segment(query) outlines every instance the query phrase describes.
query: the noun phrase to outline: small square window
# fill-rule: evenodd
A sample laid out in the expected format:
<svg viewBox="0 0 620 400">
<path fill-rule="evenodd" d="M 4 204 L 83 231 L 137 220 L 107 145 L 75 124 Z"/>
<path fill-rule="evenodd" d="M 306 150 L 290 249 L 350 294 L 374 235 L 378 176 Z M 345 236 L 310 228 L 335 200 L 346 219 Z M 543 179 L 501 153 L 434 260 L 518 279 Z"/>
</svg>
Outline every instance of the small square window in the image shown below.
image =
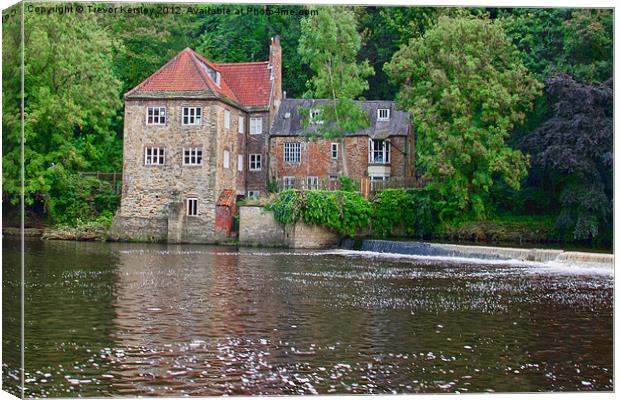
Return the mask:
<svg viewBox="0 0 620 400">
<path fill-rule="evenodd" d="M 380 121 L 386 121 L 390 119 L 390 109 L 384 108 L 380 108 L 382 109 L 378 109 L 377 114 L 377 119 Z"/>
<path fill-rule="evenodd" d="M 190 148 L 183 148 L 183 165 L 202 165 L 202 156 L 203 156 L 201 147 L 194 147 Z"/>
<path fill-rule="evenodd" d="M 147 107 L 146 124 L 149 125 L 165 125 L 166 121 L 166 107 Z"/>
<path fill-rule="evenodd" d="M 196 126 L 201 124 L 202 111 L 202 107 L 182 107 L 182 125 L 187 126 Z"/>
<path fill-rule="evenodd" d="M 144 160 L 145 165 L 165 165 L 165 148 L 161 147 L 146 147 L 145 150 L 145 162 Z"/>
<path fill-rule="evenodd" d="M 186 201 L 186 205 L 187 215 L 190 216 L 197 216 L 198 214 L 198 209 L 197 207 L 198 203 L 198 199 L 193 197 L 189 197 Z"/>
<path fill-rule="evenodd" d="M 317 176 L 308 176 L 307 179 L 307 189 L 310 190 L 318 190 L 319 188 L 319 180 Z"/>
<path fill-rule="evenodd" d="M 260 171 L 262 168 L 262 155 L 260 154 L 250 154 L 249 166 L 249 170 L 252 171 Z"/>
<path fill-rule="evenodd" d="M 248 193 L 248 198 L 255 199 L 259 198 L 260 196 L 260 191 L 258 190 L 249 190 Z"/>
</svg>

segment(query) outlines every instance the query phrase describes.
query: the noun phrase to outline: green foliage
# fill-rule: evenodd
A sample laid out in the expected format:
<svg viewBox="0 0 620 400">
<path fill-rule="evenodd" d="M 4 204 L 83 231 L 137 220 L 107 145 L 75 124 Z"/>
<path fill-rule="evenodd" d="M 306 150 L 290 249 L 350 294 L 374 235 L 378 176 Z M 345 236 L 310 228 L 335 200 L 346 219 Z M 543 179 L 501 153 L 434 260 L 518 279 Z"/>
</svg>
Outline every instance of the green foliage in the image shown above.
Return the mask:
<svg viewBox="0 0 620 400">
<path fill-rule="evenodd" d="M 275 179 L 269 179 L 268 183 L 267 181 L 267 186 L 266 188 L 268 193 L 277 193 L 279 189 L 278 186 L 277 180 Z"/>
<path fill-rule="evenodd" d="M 342 191 L 349 192 L 358 191 L 358 184 L 350 178 L 345 176 L 342 176 L 339 178 L 340 182 L 340 190 Z"/>
<path fill-rule="evenodd" d="M 320 225 L 343 235 L 353 235 L 370 225 L 372 213 L 372 205 L 362 197 L 359 193 L 353 192 L 315 190 L 311 191 L 302 191 L 291 189 L 280 193 L 276 199 L 269 205 L 269 209 L 273 211 L 275 219 L 284 224 L 293 224 L 303 219 L 306 223 Z"/>
<path fill-rule="evenodd" d="M 398 102 L 410 112 L 417 132 L 416 155 L 417 167 L 430 181 L 430 187 L 437 191 L 444 203 L 440 215 L 441 221 L 450 221 L 469 213 L 476 218 L 484 218 L 488 211 L 489 202 L 488 193 L 495 180 L 502 179 L 513 188 L 518 188 L 521 180 L 527 173 L 528 160 L 522 153 L 507 146 L 505 142 L 515 123 L 522 121 L 542 87 L 525 68 L 516 49 L 507 39 L 500 25 L 486 18 L 464 17 L 454 18 L 440 17 L 436 25 L 419 38 L 414 38 L 397 52 L 386 68 L 389 75 L 402 86 L 398 96 Z"/>
<path fill-rule="evenodd" d="M 91 220 L 99 223 L 110 221 L 119 203 L 119 197 L 109 182 L 101 181 L 93 177 L 84 177 L 74 174 L 67 174 L 58 167 L 51 176 L 52 181 L 48 199 L 46 203 L 48 207 L 48 214 L 51 218 L 53 223 L 73 226 L 82 225 Z"/>
<path fill-rule="evenodd" d="M 25 201 L 27 205 L 42 201 L 51 209 L 52 191 L 63 197 L 63 192 L 54 187 L 55 168 L 68 171 L 95 169 L 103 170 L 120 169 L 121 161 L 120 140 L 112 129 L 113 121 L 121 105 L 120 96 L 121 82 L 112 74 L 113 66 L 112 48 L 119 47 L 106 30 L 99 27 L 94 16 L 88 14 L 42 15 L 27 12 L 25 20 L 25 117 L 24 129 L 25 177 Z M 3 177 L 4 183 L 3 192 L 14 204 L 19 200 L 20 128 L 18 97 L 13 97 L 21 77 L 8 69 L 3 80 L 3 93 L 10 93 L 3 109 Z"/>
<path fill-rule="evenodd" d="M 527 68 L 538 76 L 540 80 L 546 79 L 549 75 L 561 72 L 569 73 L 578 81 L 592 83 L 600 83 L 611 77 L 613 61 L 613 10 L 609 9 L 513 9 L 500 11 L 500 20 L 508 36 L 521 52 L 521 56 Z"/>
<path fill-rule="evenodd" d="M 432 192 L 426 189 L 386 189 L 376 195 L 374 202 L 374 210 L 372 223 L 373 233 L 379 236 L 387 236 L 392 234 L 396 228 L 400 228 L 404 229 L 404 233 L 409 236 L 415 236 L 421 238 L 431 235 L 436 229 L 438 222 Z"/>
</svg>

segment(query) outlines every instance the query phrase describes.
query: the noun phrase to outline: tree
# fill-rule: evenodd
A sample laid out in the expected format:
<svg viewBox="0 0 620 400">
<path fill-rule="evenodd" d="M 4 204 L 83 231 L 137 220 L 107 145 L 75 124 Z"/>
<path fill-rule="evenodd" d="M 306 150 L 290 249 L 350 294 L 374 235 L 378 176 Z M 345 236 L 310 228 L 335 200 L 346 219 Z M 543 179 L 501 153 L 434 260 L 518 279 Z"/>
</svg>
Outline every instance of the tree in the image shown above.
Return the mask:
<svg viewBox="0 0 620 400">
<path fill-rule="evenodd" d="M 385 67 L 389 75 L 402 86 L 397 98 L 400 104 L 411 113 L 417 136 L 416 154 L 417 166 L 445 201 L 442 219 L 452 218 L 471 210 L 476 218 L 484 217 L 488 207 L 488 193 L 495 180 L 502 179 L 513 188 L 518 188 L 527 171 L 528 160 L 520 151 L 508 147 L 505 142 L 515 123 L 523 120 L 525 113 L 539 94 L 541 86 L 526 69 L 520 59 L 517 49 L 509 42 L 500 25 L 484 17 L 440 17 L 436 25 L 420 37 L 411 39 L 408 45 L 402 47 Z"/>
<path fill-rule="evenodd" d="M 121 83 L 113 74 L 112 49 L 118 47 L 106 31 L 98 26 L 94 17 L 85 14 L 43 15 L 27 13 L 25 21 L 25 110 L 24 136 L 25 170 L 25 200 L 27 205 L 42 203 L 53 216 L 53 203 L 49 193 L 58 175 L 71 174 L 80 169 L 118 169 L 121 161 L 120 139 L 112 129 L 113 121 L 121 105 L 120 96 Z M 14 204 L 19 197 L 20 182 L 14 171 L 19 169 L 20 155 L 20 144 L 19 125 L 14 117 L 16 106 L 11 92 L 11 102 L 3 112 L 3 116 L 9 116 L 4 128 L 8 130 L 5 136 L 3 162 L 9 168 L 3 169 L 4 186 L 3 192 Z M 15 87 L 15 82 L 3 82 L 3 89 Z M 20 79 L 13 74 L 7 76 L 10 80 Z M 55 188 L 61 194 L 63 189 Z"/>
<path fill-rule="evenodd" d="M 282 60 L 282 76 L 283 86 L 289 97 L 301 96 L 305 90 L 304 82 L 309 78 L 309 71 L 302 66 L 301 58 L 297 51 L 300 34 L 300 19 L 274 12 L 274 8 L 281 7 L 272 5 L 252 6 L 258 13 L 249 18 L 247 14 L 248 5 L 230 5 L 225 7 L 230 9 L 231 13 L 227 15 L 215 14 L 208 15 L 201 19 L 199 29 L 201 33 L 198 40 L 197 51 L 209 59 L 216 62 L 232 62 L 263 61 L 269 59 L 269 50 L 270 38 L 279 35 L 283 53 Z M 303 6 L 287 6 L 287 8 L 299 12 L 303 10 Z"/>
<path fill-rule="evenodd" d="M 597 86 L 578 83 L 565 73 L 547 78 L 545 91 L 553 116 L 523 139 L 523 149 L 531 154 L 533 167 L 541 169 L 557 190 L 555 192 L 547 190 L 549 196 L 560 201 L 561 207 L 556 223 L 556 228 L 570 232 L 575 240 L 590 239 L 606 235 L 611 238 L 613 199 L 613 83 L 611 79 Z"/>
<path fill-rule="evenodd" d="M 329 99 L 328 103 L 315 107 L 320 112 L 316 117 L 324 122 L 316 127 L 316 132 L 327 139 L 338 139 L 341 148 L 340 155 L 342 162 L 344 176 L 348 176 L 345 138 L 346 134 L 369 126 L 368 115 L 355 101 L 368 87 L 367 77 L 375 73 L 367 60 L 361 63 L 356 63 L 356 57 L 361 45 L 361 40 L 357 30 L 355 16 L 352 10 L 347 7 L 321 7 L 319 14 L 304 18 L 301 23 L 301 36 L 299 40 L 299 51 L 303 62 L 307 63 L 315 74 L 309 81 L 306 96 Z M 310 123 L 310 110 L 301 110 L 304 126 L 308 127 Z M 309 7 L 310 11 L 317 8 Z"/>
</svg>

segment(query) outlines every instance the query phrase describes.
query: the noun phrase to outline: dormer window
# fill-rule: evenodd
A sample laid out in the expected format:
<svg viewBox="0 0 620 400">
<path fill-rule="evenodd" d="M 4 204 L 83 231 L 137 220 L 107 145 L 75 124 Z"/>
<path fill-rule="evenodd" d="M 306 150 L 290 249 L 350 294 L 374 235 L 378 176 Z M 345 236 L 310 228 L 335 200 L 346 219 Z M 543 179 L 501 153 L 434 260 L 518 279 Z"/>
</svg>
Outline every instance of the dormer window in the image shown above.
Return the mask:
<svg viewBox="0 0 620 400">
<path fill-rule="evenodd" d="M 388 121 L 390 118 L 390 109 L 388 108 L 381 108 L 377 110 L 377 120 L 380 121 Z"/>
<path fill-rule="evenodd" d="M 323 120 L 319 119 L 318 119 L 321 113 L 321 110 L 319 109 L 311 109 L 309 113 L 310 122 L 313 124 L 323 124 Z"/>
<path fill-rule="evenodd" d="M 217 71 L 212 68 L 203 62 L 201 60 L 200 63 L 202 67 L 216 84 L 219 88 L 220 84 L 221 78 L 220 72 Z"/>
</svg>

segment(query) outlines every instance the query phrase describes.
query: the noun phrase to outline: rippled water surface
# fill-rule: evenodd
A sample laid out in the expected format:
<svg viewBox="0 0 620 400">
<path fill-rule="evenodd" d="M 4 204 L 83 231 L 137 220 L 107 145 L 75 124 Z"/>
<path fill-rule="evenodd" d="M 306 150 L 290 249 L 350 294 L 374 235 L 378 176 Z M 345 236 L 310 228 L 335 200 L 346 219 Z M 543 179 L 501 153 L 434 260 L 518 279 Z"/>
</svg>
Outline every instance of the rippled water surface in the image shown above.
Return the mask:
<svg viewBox="0 0 620 400">
<path fill-rule="evenodd" d="M 26 278 L 26 394 L 30 396 L 195 395 L 250 394 L 377 393 L 613 390 L 612 312 L 613 273 L 603 268 L 570 267 L 386 257 L 352 252 L 302 252 L 224 247 L 27 241 Z M 17 276 L 10 272 L 19 266 L 19 243 L 4 238 L 4 303 L 18 292 Z M 5 363 L 10 364 L 15 337 L 6 331 L 16 326 L 13 316 L 5 307 Z M 11 364 L 2 365 L 5 388 L 15 387 L 18 374 Z"/>
</svg>

